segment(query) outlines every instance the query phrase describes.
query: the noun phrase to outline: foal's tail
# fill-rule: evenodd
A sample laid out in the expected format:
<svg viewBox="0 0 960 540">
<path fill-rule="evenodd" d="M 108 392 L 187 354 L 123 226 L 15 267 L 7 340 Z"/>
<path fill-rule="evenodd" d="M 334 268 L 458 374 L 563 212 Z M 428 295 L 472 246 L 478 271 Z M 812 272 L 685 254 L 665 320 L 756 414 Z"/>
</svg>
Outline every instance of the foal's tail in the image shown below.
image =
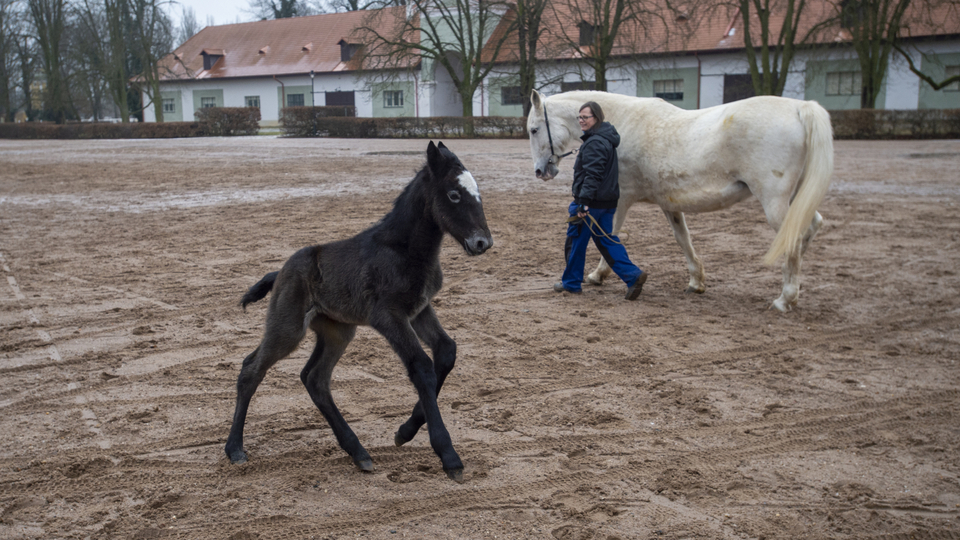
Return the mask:
<svg viewBox="0 0 960 540">
<path fill-rule="evenodd" d="M 278 274 L 278 270 L 267 274 L 258 282 L 254 285 L 246 292 L 241 301 L 241 305 L 244 310 L 248 304 L 256 302 L 264 298 L 272 290 Z"/>
<path fill-rule="evenodd" d="M 790 205 L 782 224 L 769 250 L 764 258 L 764 264 L 774 264 L 780 255 L 794 253 L 802 236 L 812 222 L 815 213 L 827 193 L 833 170 L 833 134 L 829 115 L 825 109 L 815 102 L 805 101 L 798 106 L 798 113 L 806 132 L 805 141 L 805 157 L 804 168 L 798 183 L 798 189 Z"/>
</svg>

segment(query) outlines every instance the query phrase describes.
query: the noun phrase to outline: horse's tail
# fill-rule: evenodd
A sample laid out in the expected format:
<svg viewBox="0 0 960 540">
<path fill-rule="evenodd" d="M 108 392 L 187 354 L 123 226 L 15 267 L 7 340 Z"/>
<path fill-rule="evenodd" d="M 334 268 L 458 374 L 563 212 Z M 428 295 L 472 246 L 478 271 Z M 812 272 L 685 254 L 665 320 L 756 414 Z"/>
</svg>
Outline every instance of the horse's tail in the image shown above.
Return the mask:
<svg viewBox="0 0 960 540">
<path fill-rule="evenodd" d="M 780 255 L 793 253 L 803 234 L 810 225 L 816 211 L 828 191 L 833 169 L 833 134 L 829 115 L 825 109 L 815 102 L 807 101 L 799 104 L 798 113 L 805 130 L 805 152 L 804 168 L 798 183 L 798 188 L 777 234 L 769 250 L 764 257 L 764 264 L 774 264 Z"/>
<path fill-rule="evenodd" d="M 248 304 L 256 302 L 264 298 L 272 290 L 278 274 L 278 270 L 267 274 L 258 282 L 254 285 L 246 292 L 241 301 L 241 305 L 244 310 Z"/>
</svg>

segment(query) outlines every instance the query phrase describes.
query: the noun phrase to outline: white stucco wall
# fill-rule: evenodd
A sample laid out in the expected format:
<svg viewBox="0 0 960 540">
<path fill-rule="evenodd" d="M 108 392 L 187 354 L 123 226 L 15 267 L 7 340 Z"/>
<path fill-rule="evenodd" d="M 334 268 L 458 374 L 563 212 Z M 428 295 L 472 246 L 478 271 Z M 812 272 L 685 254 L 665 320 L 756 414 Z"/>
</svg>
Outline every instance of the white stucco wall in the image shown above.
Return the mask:
<svg viewBox="0 0 960 540">
<path fill-rule="evenodd" d="M 674 56 L 659 58 L 646 58 L 611 69 L 607 74 L 609 91 L 626 95 L 637 95 L 637 73 L 642 70 L 698 68 L 700 73 L 699 88 L 699 107 L 704 108 L 723 104 L 724 75 L 749 73 L 748 64 L 741 53 Z M 183 121 L 194 121 L 194 90 L 222 90 L 225 107 L 243 107 L 245 96 L 260 95 L 262 125 L 269 126 L 278 124 L 280 83 L 272 78 L 185 81 L 181 83 L 164 83 L 163 92 L 180 92 Z M 428 76 L 418 73 L 400 74 L 398 78 L 415 83 L 415 114 L 422 117 L 439 116 L 460 116 L 462 112 L 459 97 L 446 70 L 440 67 Z M 888 109 L 917 109 L 922 85 L 899 54 L 892 54 L 887 76 L 883 102 L 877 105 Z M 317 105 L 325 105 L 325 92 L 354 90 L 358 117 L 373 117 L 372 93 L 369 82 L 359 79 L 353 73 L 317 75 L 312 85 Z M 792 64 L 783 96 L 804 100 L 808 63 L 815 65 L 825 62 L 857 59 L 853 49 L 838 49 L 819 51 L 799 51 Z M 539 80 L 576 82 L 595 79 L 589 68 L 579 69 L 571 63 L 559 64 L 542 64 L 538 73 Z M 921 51 L 928 54 L 960 53 L 960 39 L 919 44 L 908 49 L 915 63 L 921 65 Z M 473 97 L 474 115 L 490 116 L 489 79 Z M 310 77 L 303 75 L 278 77 L 287 87 L 310 87 Z M 561 92 L 560 83 L 542 84 L 541 91 L 550 95 Z M 503 77 L 505 72 L 512 71 L 511 67 L 505 67 L 490 75 L 491 80 Z M 144 114 L 146 121 L 155 121 L 154 108 L 150 104 Z"/>
<path fill-rule="evenodd" d="M 180 92 L 183 111 L 183 121 L 193 121 L 195 108 L 193 96 L 195 91 L 211 90 L 223 90 L 223 107 L 244 107 L 246 96 L 260 96 L 261 126 L 278 125 L 280 106 L 280 88 L 311 88 L 310 75 L 297 75 L 295 76 L 279 76 L 277 81 L 271 78 L 232 79 L 228 80 L 200 80 L 163 84 L 161 90 L 165 92 Z M 354 91 L 358 117 L 371 117 L 373 112 L 371 91 L 368 85 L 353 74 L 325 74 L 314 77 L 312 88 L 315 104 L 321 106 L 325 105 L 325 92 Z M 154 109 L 152 105 L 145 110 L 144 118 L 148 123 L 156 120 Z M 305 96 L 306 105 L 310 103 L 309 97 Z"/>
</svg>

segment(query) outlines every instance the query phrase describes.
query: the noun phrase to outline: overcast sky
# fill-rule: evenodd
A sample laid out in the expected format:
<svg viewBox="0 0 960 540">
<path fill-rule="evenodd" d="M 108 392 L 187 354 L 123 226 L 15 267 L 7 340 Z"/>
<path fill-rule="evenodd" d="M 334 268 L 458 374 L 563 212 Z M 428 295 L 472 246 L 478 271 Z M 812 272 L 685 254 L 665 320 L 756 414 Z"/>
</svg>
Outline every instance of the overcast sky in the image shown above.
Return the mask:
<svg viewBox="0 0 960 540">
<path fill-rule="evenodd" d="M 199 28 L 211 25 L 221 25 L 239 22 L 248 22 L 253 20 L 253 16 L 249 12 L 249 0 L 172 0 L 169 11 L 176 28 L 179 24 L 184 8 L 193 8 Z"/>
</svg>

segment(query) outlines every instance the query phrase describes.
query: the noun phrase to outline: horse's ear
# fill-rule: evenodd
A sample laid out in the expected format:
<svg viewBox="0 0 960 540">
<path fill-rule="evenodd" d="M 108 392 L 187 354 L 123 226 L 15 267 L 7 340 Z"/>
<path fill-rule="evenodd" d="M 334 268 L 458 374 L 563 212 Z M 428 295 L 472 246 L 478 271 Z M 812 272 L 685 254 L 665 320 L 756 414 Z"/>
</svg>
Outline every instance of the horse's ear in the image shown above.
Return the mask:
<svg viewBox="0 0 960 540">
<path fill-rule="evenodd" d="M 531 99 L 532 109 L 537 109 L 539 110 L 542 106 L 542 97 L 540 93 L 536 90 L 532 90 Z"/>
</svg>

